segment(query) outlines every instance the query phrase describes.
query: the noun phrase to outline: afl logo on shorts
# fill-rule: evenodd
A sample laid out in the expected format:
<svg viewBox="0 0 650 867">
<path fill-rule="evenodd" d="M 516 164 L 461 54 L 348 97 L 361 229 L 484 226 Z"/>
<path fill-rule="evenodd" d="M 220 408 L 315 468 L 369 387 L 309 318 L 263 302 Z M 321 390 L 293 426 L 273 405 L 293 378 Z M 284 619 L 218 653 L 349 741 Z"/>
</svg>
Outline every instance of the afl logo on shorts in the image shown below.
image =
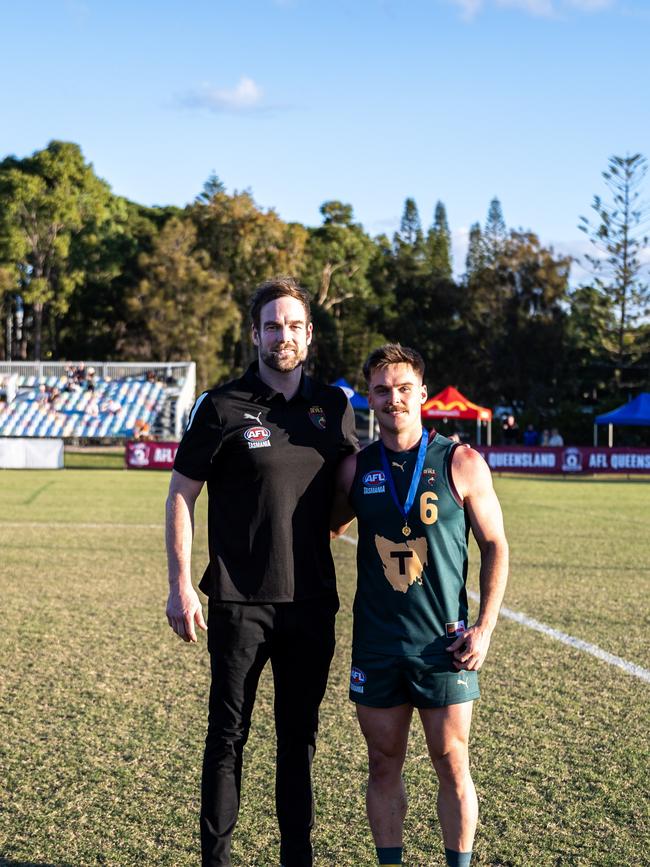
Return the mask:
<svg viewBox="0 0 650 867">
<path fill-rule="evenodd" d="M 384 472 L 380 470 L 374 470 L 366 473 L 362 476 L 363 490 L 364 494 L 370 494 L 383 493 L 385 490 L 385 486 L 386 478 Z"/>
<path fill-rule="evenodd" d="M 362 670 L 355 666 L 353 666 L 351 670 L 350 683 L 350 690 L 356 692 L 363 693 L 365 684 L 367 679 L 365 674 Z"/>
<path fill-rule="evenodd" d="M 271 447 L 270 438 L 271 434 L 267 427 L 260 426 L 249 427 L 244 433 L 244 436 L 248 443 L 249 448 Z"/>
</svg>

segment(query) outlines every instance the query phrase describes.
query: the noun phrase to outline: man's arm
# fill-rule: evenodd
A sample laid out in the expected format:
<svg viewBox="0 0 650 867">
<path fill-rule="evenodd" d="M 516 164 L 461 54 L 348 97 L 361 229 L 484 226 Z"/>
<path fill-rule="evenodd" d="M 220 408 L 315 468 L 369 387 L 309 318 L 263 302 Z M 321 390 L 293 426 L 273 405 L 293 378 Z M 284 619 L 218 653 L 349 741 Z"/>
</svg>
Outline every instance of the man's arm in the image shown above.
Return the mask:
<svg viewBox="0 0 650 867">
<path fill-rule="evenodd" d="M 452 462 L 452 474 L 457 490 L 467 509 L 472 530 L 481 553 L 480 580 L 480 607 L 477 622 L 446 649 L 454 654 L 454 665 L 456 669 L 479 670 L 485 660 L 506 587 L 508 572 L 508 546 L 504 529 L 501 507 L 493 487 L 490 470 L 481 456 L 474 449 L 456 448 Z"/>
<path fill-rule="evenodd" d="M 348 497 L 355 477 L 357 453 L 345 457 L 338 466 L 335 485 L 335 492 L 330 521 L 330 530 L 331 538 L 341 535 L 347 528 L 353 519 L 355 514 L 349 502 Z"/>
<path fill-rule="evenodd" d="M 191 581 L 191 555 L 194 526 L 194 506 L 203 486 L 203 481 L 196 481 L 174 470 L 172 474 L 166 506 L 166 541 L 168 565 L 169 591 L 166 613 L 170 627 L 186 642 L 196 642 L 195 624 L 203 630 L 207 629 L 203 616 L 201 603 Z"/>
</svg>

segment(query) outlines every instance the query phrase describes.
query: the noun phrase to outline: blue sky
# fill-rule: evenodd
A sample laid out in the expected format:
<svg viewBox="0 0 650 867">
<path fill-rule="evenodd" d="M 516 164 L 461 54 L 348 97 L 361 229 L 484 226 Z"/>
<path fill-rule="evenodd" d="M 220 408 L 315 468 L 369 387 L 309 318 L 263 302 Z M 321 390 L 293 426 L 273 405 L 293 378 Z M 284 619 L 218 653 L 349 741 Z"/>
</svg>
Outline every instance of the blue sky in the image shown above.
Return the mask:
<svg viewBox="0 0 650 867">
<path fill-rule="evenodd" d="M 284 0 L 24 0 L 5 3 L 2 7 L 0 154 L 28 155 L 54 138 L 75 141 L 115 192 L 145 204 L 184 204 L 194 199 L 213 170 L 230 190 L 250 188 L 260 207 L 275 208 L 284 219 L 318 225 L 320 204 L 330 198 L 352 203 L 356 217 L 372 235 L 396 229 L 406 196 L 414 196 L 426 229 L 438 198 L 445 203 L 454 238 L 455 270 L 462 273 L 466 232 L 475 220 L 484 221 L 491 196 L 500 197 L 508 226 L 532 229 L 558 250 L 580 253 L 586 242 L 576 227 L 580 214 L 588 214 L 593 195 L 605 191 L 600 176 L 610 154 L 650 153 L 650 114 L 646 103 L 650 76 L 650 3 L 646 0 Z"/>
</svg>

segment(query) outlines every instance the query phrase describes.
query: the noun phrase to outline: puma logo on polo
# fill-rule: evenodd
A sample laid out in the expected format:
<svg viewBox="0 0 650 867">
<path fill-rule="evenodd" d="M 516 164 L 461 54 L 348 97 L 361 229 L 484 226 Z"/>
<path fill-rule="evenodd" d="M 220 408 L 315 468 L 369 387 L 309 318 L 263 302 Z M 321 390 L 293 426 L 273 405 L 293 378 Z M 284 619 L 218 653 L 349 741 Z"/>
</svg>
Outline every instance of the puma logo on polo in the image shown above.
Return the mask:
<svg viewBox="0 0 650 867">
<path fill-rule="evenodd" d="M 406 463 L 406 460 L 401 463 L 394 461 L 392 461 L 392 467 L 398 467 L 403 473 L 404 471 L 404 467 Z"/>
<path fill-rule="evenodd" d="M 257 415 L 253 415 L 249 413 L 244 413 L 244 419 L 248 419 L 256 421 L 257 423 L 261 425 L 261 410 Z"/>
</svg>

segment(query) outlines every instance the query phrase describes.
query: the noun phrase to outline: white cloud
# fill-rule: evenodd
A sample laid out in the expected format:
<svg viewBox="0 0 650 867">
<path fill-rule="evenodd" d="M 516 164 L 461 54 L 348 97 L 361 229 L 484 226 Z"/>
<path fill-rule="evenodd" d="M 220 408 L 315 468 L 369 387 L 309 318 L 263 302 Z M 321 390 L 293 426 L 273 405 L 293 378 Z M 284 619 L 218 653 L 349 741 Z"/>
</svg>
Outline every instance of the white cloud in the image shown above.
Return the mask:
<svg viewBox="0 0 650 867">
<path fill-rule="evenodd" d="M 253 79 L 243 75 L 234 89 L 218 88 L 208 84 L 204 84 L 180 97 L 181 105 L 192 108 L 204 108 L 216 113 L 244 113 L 263 109 L 263 91 Z"/>
<path fill-rule="evenodd" d="M 588 12 L 591 11 L 596 11 L 610 7 L 614 4 L 615 0 L 568 0 L 569 5 Z"/>
<path fill-rule="evenodd" d="M 90 9 L 87 2 L 84 0 L 65 0 L 64 6 L 70 16 L 78 21 L 84 21 L 90 16 Z"/>
<path fill-rule="evenodd" d="M 367 231 L 371 234 L 385 234 L 392 238 L 394 232 L 398 231 L 401 217 L 398 214 L 393 216 L 384 218 L 380 218 L 372 221 L 367 225 Z"/>
<path fill-rule="evenodd" d="M 616 0 L 448 0 L 460 9 L 462 18 L 468 21 L 474 19 L 483 9 L 493 6 L 500 8 L 511 8 L 518 9 L 537 17 L 552 17 L 572 9 L 584 12 L 596 12 L 613 6 Z"/>
<path fill-rule="evenodd" d="M 450 0 L 460 8 L 463 19 L 468 21 L 474 18 L 480 10 L 483 4 L 483 0 Z"/>
<path fill-rule="evenodd" d="M 497 5 L 501 7 L 518 8 L 535 16 L 544 17 L 551 17 L 556 11 L 553 0 L 497 0 Z"/>
</svg>

